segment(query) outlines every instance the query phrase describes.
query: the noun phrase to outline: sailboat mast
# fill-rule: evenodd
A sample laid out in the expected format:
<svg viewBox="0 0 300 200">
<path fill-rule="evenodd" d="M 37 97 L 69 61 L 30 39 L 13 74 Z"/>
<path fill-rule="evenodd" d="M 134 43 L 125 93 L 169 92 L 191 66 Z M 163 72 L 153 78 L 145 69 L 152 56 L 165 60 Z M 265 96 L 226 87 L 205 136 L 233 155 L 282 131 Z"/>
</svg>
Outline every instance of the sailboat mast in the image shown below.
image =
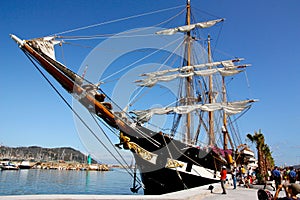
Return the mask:
<svg viewBox="0 0 300 200">
<path fill-rule="evenodd" d="M 187 41 L 187 55 L 186 53 L 187 59 L 186 57 L 187 62 L 187 66 L 190 66 L 191 64 L 191 33 L 189 30 L 187 33 L 186 43 Z M 186 123 L 186 139 L 188 143 L 191 142 L 191 114 L 189 113 L 187 114 Z M 186 86 L 187 92 L 186 96 L 187 100 L 187 104 L 189 105 L 192 103 L 191 100 L 191 92 L 192 94 L 191 87 L 192 79 L 191 77 L 187 77 L 186 82 Z M 190 25 L 191 21 L 191 16 L 190 18 L 191 13 L 190 6 L 190 0 L 187 0 L 186 11 L 186 25 Z"/>
<path fill-rule="evenodd" d="M 215 112 L 211 111 L 208 113 L 209 117 L 209 145 L 213 146 L 215 142 L 214 125 L 214 113 Z M 211 74 L 209 77 L 209 93 L 208 91 L 209 98 L 209 102 L 210 104 L 213 103 L 213 78 Z M 212 62 L 211 55 L 211 48 L 210 39 L 210 35 L 208 35 L 208 63 L 210 63 Z M 208 67 L 211 68 L 213 67 Z"/>
<path fill-rule="evenodd" d="M 225 111 L 223 113 L 223 125 L 222 129 L 223 137 L 224 142 L 223 145 L 224 150 L 228 149 L 228 140 L 230 144 L 232 149 L 234 148 L 234 145 L 232 140 L 228 132 L 227 124 L 228 126 L 227 119 L 227 115 Z M 225 77 L 223 75 L 222 78 L 222 88 L 223 102 L 226 103 L 227 101 L 227 93 L 225 81 Z"/>
<path fill-rule="evenodd" d="M 225 110 L 223 113 L 223 125 L 222 130 L 223 134 L 224 146 L 224 150 L 228 149 L 228 145 L 227 136 L 228 135 L 227 128 L 227 116 Z M 225 103 L 227 101 L 226 94 L 225 77 L 223 76 L 222 76 L 222 86 L 223 102 Z"/>
</svg>

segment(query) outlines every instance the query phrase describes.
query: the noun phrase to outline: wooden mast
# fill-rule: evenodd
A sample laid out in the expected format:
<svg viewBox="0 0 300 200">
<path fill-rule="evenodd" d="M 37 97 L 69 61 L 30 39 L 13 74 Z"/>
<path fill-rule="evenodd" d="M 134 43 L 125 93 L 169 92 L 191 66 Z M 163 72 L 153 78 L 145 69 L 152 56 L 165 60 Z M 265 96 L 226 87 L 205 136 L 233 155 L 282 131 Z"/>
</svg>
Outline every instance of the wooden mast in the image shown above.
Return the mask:
<svg viewBox="0 0 300 200">
<path fill-rule="evenodd" d="M 214 124 L 214 113 L 215 112 L 211 111 L 208 113 L 209 117 L 209 144 L 210 146 L 214 146 L 215 144 Z M 208 92 L 209 98 L 209 102 L 210 104 L 213 103 L 213 97 L 214 99 L 213 90 L 213 78 L 211 74 L 209 77 L 209 94 Z M 211 48 L 210 39 L 210 35 L 208 35 L 208 63 L 210 63 L 212 62 L 211 55 Z M 213 67 L 208 67 L 211 68 Z"/>
<path fill-rule="evenodd" d="M 187 41 L 187 52 L 186 56 L 187 62 L 187 66 L 190 66 L 191 64 L 191 34 L 189 30 L 187 33 L 186 43 Z M 191 141 L 191 113 L 189 113 L 187 114 L 186 123 L 186 131 L 187 131 L 186 135 L 186 139 L 189 144 Z M 192 88 L 191 90 L 192 77 L 187 77 L 186 82 L 187 80 L 186 87 L 187 91 L 186 96 L 188 106 L 189 105 L 193 102 L 191 102 L 191 98 Z M 186 25 L 190 25 L 191 21 L 190 12 L 191 12 L 190 7 L 190 0 L 187 0 L 186 11 L 187 11 L 186 16 Z"/>
<path fill-rule="evenodd" d="M 228 141 L 229 141 L 232 148 L 233 150 L 234 146 L 234 145 L 229 134 L 228 135 L 227 120 L 227 115 L 225 111 L 223 113 L 223 125 L 222 129 L 223 137 L 224 142 L 223 145 L 224 150 L 228 149 Z M 226 103 L 227 101 L 227 94 L 226 89 L 225 78 L 226 77 L 222 76 L 222 90 L 223 102 Z"/>
<path fill-rule="evenodd" d="M 227 138 L 228 134 L 227 127 L 227 116 L 225 110 L 223 113 L 223 125 L 222 130 L 223 134 L 224 146 L 224 150 L 228 149 L 228 143 Z M 225 77 L 223 76 L 222 76 L 222 85 L 223 101 L 225 103 L 227 101 L 226 94 Z"/>
</svg>

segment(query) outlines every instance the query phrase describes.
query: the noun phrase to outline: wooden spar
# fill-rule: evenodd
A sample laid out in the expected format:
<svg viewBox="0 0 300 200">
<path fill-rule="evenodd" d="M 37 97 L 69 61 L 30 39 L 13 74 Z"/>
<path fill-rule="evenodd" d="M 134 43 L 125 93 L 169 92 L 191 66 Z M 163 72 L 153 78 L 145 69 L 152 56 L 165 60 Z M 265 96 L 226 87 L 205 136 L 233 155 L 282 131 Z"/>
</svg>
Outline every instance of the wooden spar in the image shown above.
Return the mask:
<svg viewBox="0 0 300 200">
<path fill-rule="evenodd" d="M 214 146 L 215 144 L 214 124 L 214 113 L 215 112 L 211 111 L 208 113 L 209 117 L 209 144 L 210 146 Z M 209 98 L 209 103 L 213 103 L 213 84 L 212 75 L 210 75 L 209 78 L 209 94 L 208 92 Z M 211 59 L 211 49 L 210 40 L 210 36 L 208 36 L 208 63 L 212 62 Z"/>
<path fill-rule="evenodd" d="M 232 148 L 233 150 L 234 148 L 234 146 L 231 138 L 228 132 L 227 123 L 227 115 L 225 111 L 223 113 L 223 130 L 222 128 L 223 135 L 223 139 L 224 143 L 223 146 L 224 150 L 228 149 L 228 141 L 229 141 Z M 225 78 L 226 77 L 222 76 L 222 88 L 223 102 L 226 103 L 227 101 L 227 94 L 226 89 Z M 247 66 L 243 65 L 245 66 L 239 66 L 236 68 L 244 68 Z"/>
<path fill-rule="evenodd" d="M 227 116 L 225 110 L 223 113 L 223 127 L 222 132 L 223 132 L 224 150 L 228 149 L 228 143 L 227 138 L 228 134 L 227 125 Z M 223 100 L 224 104 L 227 100 L 226 95 L 225 78 L 224 75 L 223 77 L 222 75 L 222 86 Z"/>
<path fill-rule="evenodd" d="M 21 48 L 27 52 L 34 57 L 47 72 L 52 76 L 61 84 L 64 89 L 70 93 L 74 93 L 78 95 L 82 95 L 82 94 L 85 90 L 75 82 L 71 80 L 54 66 L 48 60 L 43 57 L 29 45 L 28 45 L 25 41 L 21 47 Z M 103 104 L 98 101 L 91 95 L 87 93 L 83 98 L 87 100 L 90 104 L 95 106 L 95 110 L 101 114 L 100 117 L 108 123 L 116 128 L 116 124 L 114 116 Z"/>
<path fill-rule="evenodd" d="M 190 42 L 191 34 L 189 30 L 187 33 L 187 66 L 190 66 L 191 64 L 191 40 Z M 189 113 L 187 114 L 186 123 L 187 123 L 186 128 L 187 133 L 186 134 L 186 139 L 188 143 L 190 143 L 191 137 L 191 114 Z M 191 85 L 192 79 L 191 77 L 187 77 L 187 81 L 186 86 L 187 92 L 186 96 L 187 100 L 187 104 L 190 105 L 191 103 Z M 187 9 L 186 20 L 186 25 L 190 25 L 190 0 L 187 0 L 186 11 Z"/>
<path fill-rule="evenodd" d="M 25 42 L 21 49 L 23 49 L 36 59 L 45 70 L 50 74 L 62 85 L 64 89 L 70 93 L 72 92 L 74 87 L 74 83 L 64 75 L 55 68 L 44 58 L 30 46 Z"/>
</svg>

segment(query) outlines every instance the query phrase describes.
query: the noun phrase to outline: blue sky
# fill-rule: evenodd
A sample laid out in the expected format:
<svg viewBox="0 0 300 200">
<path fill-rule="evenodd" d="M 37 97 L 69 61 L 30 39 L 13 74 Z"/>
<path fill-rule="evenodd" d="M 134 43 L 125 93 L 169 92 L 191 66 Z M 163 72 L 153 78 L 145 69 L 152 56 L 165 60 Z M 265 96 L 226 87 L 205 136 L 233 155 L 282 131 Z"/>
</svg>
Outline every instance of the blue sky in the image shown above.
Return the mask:
<svg viewBox="0 0 300 200">
<path fill-rule="evenodd" d="M 164 0 L 152 1 L 141 0 L 83 1 L 60 1 L 56 0 L 46 1 L 32 1 L 12 0 L 10 1 L 0 1 L 0 53 L 1 61 L 0 86 L 1 95 L 0 136 L 0 144 L 8 146 L 24 146 L 35 145 L 47 147 L 69 146 L 86 151 L 77 134 L 73 119 L 72 113 L 33 67 L 29 61 L 9 37 L 10 32 L 24 39 L 40 37 L 75 28 L 161 9 L 185 4 L 184 0 L 168 1 Z M 236 0 L 226 1 L 211 0 L 207 1 L 192 0 L 192 6 L 226 19 L 219 38 L 217 48 L 230 54 L 245 58 L 252 66 L 249 70 L 248 74 L 251 96 L 260 100 L 244 117 L 239 126 L 242 136 L 261 129 L 265 136 L 266 142 L 271 148 L 277 165 L 300 164 L 300 136 L 299 132 L 300 118 L 300 81 L 299 77 L 300 71 L 300 44 L 299 40 L 300 32 L 300 0 L 289 0 L 284 2 L 279 0 L 251 1 L 240 1 Z M 156 23 L 160 15 L 156 15 L 155 22 L 136 20 L 122 26 L 111 26 L 105 27 L 100 31 L 112 33 Z M 66 57 L 67 63 L 77 70 L 88 52 L 84 52 L 73 57 Z M 66 98 L 71 102 L 69 94 L 63 93 Z"/>
</svg>

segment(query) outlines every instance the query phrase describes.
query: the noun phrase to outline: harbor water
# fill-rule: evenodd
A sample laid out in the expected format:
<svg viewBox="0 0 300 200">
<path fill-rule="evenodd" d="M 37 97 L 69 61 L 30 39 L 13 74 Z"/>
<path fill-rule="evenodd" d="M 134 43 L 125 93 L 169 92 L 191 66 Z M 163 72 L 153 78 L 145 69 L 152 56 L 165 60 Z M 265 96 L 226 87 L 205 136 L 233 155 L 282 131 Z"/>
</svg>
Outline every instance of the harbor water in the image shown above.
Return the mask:
<svg viewBox="0 0 300 200">
<path fill-rule="evenodd" d="M 43 194 L 105 194 L 130 195 L 133 193 L 129 190 L 132 186 L 133 178 L 123 169 L 114 169 L 110 171 L 89 171 L 67 170 L 52 170 L 31 169 L 27 170 L 8 170 L 0 171 L 0 196 L 9 195 L 20 195 Z M 142 195 L 143 193 L 142 189 L 140 189 L 138 194 Z"/>
</svg>

